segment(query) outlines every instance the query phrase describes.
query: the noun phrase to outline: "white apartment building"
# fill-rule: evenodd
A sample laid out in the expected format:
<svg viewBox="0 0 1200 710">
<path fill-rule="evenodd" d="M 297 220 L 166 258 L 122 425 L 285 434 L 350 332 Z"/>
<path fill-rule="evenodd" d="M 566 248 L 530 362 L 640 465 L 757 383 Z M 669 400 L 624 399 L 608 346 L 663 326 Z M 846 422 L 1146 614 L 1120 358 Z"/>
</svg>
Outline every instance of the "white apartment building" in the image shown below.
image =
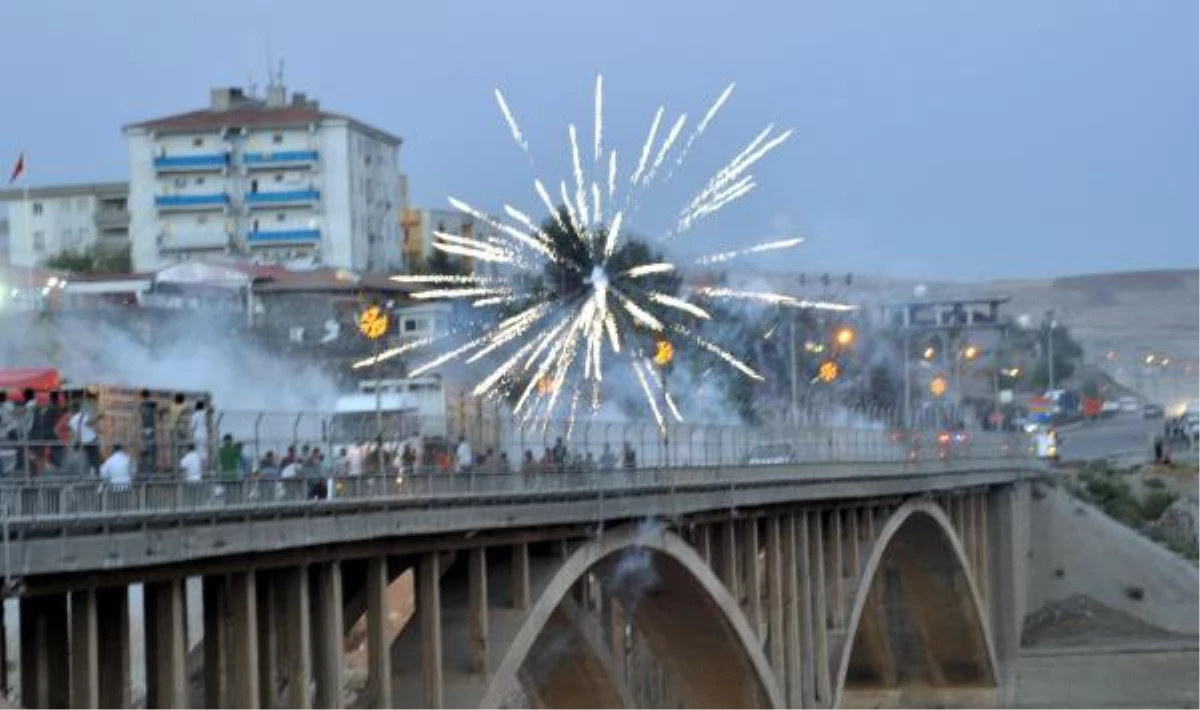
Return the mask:
<svg viewBox="0 0 1200 710">
<path fill-rule="evenodd" d="M 317 102 L 297 93 L 289 97 L 282 83 L 272 82 L 264 99 L 251 96 L 237 88 L 212 89 L 209 108 L 132 124 L 124 128 L 130 164 L 130 229 L 135 270 L 155 270 L 180 261 L 228 255 L 264 264 L 310 260 L 315 264 L 364 271 L 397 271 L 402 265 L 398 224 L 405 205 L 399 204 L 398 150 L 402 139 L 347 116 L 321 110 Z"/>
<path fill-rule="evenodd" d="M 406 260 L 411 262 L 426 261 L 433 255 L 434 232 L 438 232 L 470 238 L 479 238 L 487 235 L 488 225 L 478 222 L 473 216 L 454 210 L 422 208 L 411 208 L 404 213 L 403 224 L 403 249 Z M 451 256 L 449 258 L 454 261 L 463 261 L 469 264 L 473 261 L 468 257 Z"/>
<path fill-rule="evenodd" d="M 94 249 L 115 252 L 129 249 L 129 214 L 127 210 L 128 183 L 123 182 L 107 182 L 0 190 L 0 222 L 7 221 L 7 245 L 5 257 L 9 265 L 24 268 L 40 267 L 46 259 L 66 251 L 79 253 Z"/>
</svg>

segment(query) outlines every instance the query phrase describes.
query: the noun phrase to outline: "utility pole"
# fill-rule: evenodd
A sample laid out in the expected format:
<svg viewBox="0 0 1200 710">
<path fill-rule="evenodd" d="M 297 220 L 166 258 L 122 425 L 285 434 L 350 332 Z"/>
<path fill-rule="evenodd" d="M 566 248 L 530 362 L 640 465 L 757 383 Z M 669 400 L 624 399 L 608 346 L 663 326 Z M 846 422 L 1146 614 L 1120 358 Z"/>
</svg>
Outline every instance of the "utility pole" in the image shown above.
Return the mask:
<svg viewBox="0 0 1200 710">
<path fill-rule="evenodd" d="M 798 390 L 797 371 L 798 367 L 795 336 L 795 326 L 796 316 L 794 312 L 790 320 L 789 336 L 790 352 L 791 396 L 791 421 L 793 428 L 797 428 L 799 424 L 798 419 Z"/>
<path fill-rule="evenodd" d="M 1055 310 L 1046 310 L 1047 338 L 1048 380 L 1048 390 L 1055 390 L 1055 369 L 1053 343 L 1054 342 L 1053 333 L 1056 324 L 1054 320 Z"/>
</svg>

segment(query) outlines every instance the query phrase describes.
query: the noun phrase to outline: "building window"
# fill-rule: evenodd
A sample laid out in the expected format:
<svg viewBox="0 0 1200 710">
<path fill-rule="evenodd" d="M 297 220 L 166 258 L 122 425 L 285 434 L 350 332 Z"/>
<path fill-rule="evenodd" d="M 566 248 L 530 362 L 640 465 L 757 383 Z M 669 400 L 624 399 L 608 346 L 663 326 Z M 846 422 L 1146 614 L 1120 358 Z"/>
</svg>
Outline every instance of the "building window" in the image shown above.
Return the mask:
<svg viewBox="0 0 1200 710">
<path fill-rule="evenodd" d="M 286 216 L 285 213 L 278 213 L 277 212 L 276 217 L 277 222 L 282 222 L 286 220 Z"/>
<path fill-rule="evenodd" d="M 33 231 L 33 249 L 36 251 L 41 252 L 45 250 L 45 233 L 41 230 Z"/>
<path fill-rule="evenodd" d="M 417 329 L 417 321 L 413 319 L 408 319 L 404 321 L 404 332 L 415 332 Z"/>
<path fill-rule="evenodd" d="M 196 220 L 197 224 L 203 225 L 207 223 L 208 219 L 207 215 L 198 215 Z"/>
<path fill-rule="evenodd" d="M 282 144 L 283 140 L 282 134 L 277 133 L 272 136 L 272 143 L 276 145 Z"/>
<path fill-rule="evenodd" d="M 34 202 L 32 205 L 32 212 L 34 216 L 42 216 L 44 208 L 42 202 Z"/>
<path fill-rule="evenodd" d="M 202 147 L 205 140 L 201 137 L 194 137 L 192 143 L 193 147 Z"/>
<path fill-rule="evenodd" d="M 187 181 L 186 183 L 186 178 L 178 177 L 174 179 L 173 183 L 176 188 L 181 188 L 186 187 Z"/>
<path fill-rule="evenodd" d="M 275 180 L 278 184 L 282 182 L 284 178 L 282 174 L 276 174 L 275 176 Z"/>
</svg>

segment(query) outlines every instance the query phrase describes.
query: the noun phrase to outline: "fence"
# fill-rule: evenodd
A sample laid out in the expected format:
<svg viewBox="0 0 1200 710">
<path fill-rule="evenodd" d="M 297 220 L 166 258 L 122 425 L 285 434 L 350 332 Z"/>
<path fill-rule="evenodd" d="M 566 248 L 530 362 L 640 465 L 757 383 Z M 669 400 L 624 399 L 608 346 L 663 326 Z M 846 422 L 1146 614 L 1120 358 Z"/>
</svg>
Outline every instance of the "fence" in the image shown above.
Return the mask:
<svg viewBox="0 0 1200 710">
<path fill-rule="evenodd" d="M 589 420 L 543 422 L 496 416 L 478 429 L 466 430 L 473 460 L 459 467 L 455 459 L 460 432 L 454 422 L 436 418 L 362 417 L 348 421 L 345 416 L 319 412 L 253 412 L 227 411 L 213 415 L 205 452 L 209 472 L 221 470 L 223 438 L 229 436 L 237 445 L 238 455 L 225 452 L 224 461 L 236 460 L 235 470 L 225 471 L 227 479 L 253 474 L 276 476 L 292 460 L 307 474 L 415 472 L 465 468 L 486 472 L 515 471 L 585 471 L 611 469 L 785 464 L 813 462 L 880 462 L 1008 457 L 1026 455 L 1029 441 L 1021 434 L 978 431 L 901 430 L 885 422 L 842 420 L 809 421 L 796 426 L 753 427 L 678 423 L 665 426 Z M 122 429 L 94 447 L 77 447 L 58 441 L 16 441 L 0 445 L 0 469 L 11 479 L 94 472 L 116 443 L 124 446 L 143 474 L 165 473 L 161 449 L 153 456 L 142 446 L 144 432 Z M 160 444 L 177 449 L 165 459 L 178 461 L 188 441 Z M 469 438 L 484 430 L 488 433 L 483 442 Z M 402 455 L 406 446 L 414 452 L 410 459 Z"/>
</svg>

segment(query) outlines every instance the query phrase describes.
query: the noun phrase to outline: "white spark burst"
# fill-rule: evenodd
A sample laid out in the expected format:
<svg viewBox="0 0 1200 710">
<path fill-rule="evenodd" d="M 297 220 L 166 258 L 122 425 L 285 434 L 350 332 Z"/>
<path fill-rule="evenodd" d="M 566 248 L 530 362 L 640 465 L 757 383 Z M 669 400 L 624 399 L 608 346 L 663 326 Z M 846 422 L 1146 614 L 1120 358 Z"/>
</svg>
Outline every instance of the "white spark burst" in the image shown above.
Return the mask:
<svg viewBox="0 0 1200 710">
<path fill-rule="evenodd" d="M 689 114 L 681 111 L 663 134 L 665 107 L 657 107 L 628 179 L 619 174 L 617 149 L 604 146 L 604 77 L 596 76 L 591 159 L 585 161 L 576 124 L 568 124 L 570 176 L 558 182 L 557 204 L 540 176 L 533 179 L 534 194 L 548 216 L 540 223 L 519 208 L 505 203 L 500 217 L 451 196 L 449 205 L 473 219 L 478 228 L 471 235 L 434 231 L 433 249 L 492 265 L 487 276 L 414 275 L 393 277 L 397 282 L 418 287 L 410 296 L 416 300 L 454 300 L 500 311 L 497 318 L 479 320 L 466 342 L 441 352 L 411 371 L 414 376 L 456 362 L 493 368 L 472 389 L 477 397 L 513 396 L 515 413 L 528 421 L 536 416 L 548 422 L 564 401 L 571 422 L 586 391 L 591 411 L 597 411 L 609 362 L 619 356 L 631 367 L 656 422 L 665 427 L 664 408 L 676 422 L 684 419 L 658 365 L 682 344 L 749 378 L 762 381 L 762 376 L 734 354 L 694 330 L 714 316 L 692 297 L 713 300 L 747 300 L 798 307 L 833 307 L 839 304 L 810 303 L 787 295 L 712 288 L 678 291 L 677 265 L 655 254 L 640 263 L 629 249 L 624 224 L 636 215 L 638 196 L 654 184 L 668 181 L 729 99 L 735 84 L 726 86 L 683 140 Z M 790 137 L 791 131 L 777 133 L 771 124 L 703 184 L 660 238 L 679 237 L 700 221 L 750 193 L 757 186 L 751 168 Z M 702 257 L 698 264 L 716 264 L 741 256 L 798 246 L 802 239 L 783 239 Z M 513 139 L 533 164 L 527 141 L 501 90 L 494 96 Z M 435 344 L 431 338 L 394 348 L 354 365 L 363 368 L 402 353 Z M 675 343 L 664 350 L 663 340 Z"/>
</svg>

